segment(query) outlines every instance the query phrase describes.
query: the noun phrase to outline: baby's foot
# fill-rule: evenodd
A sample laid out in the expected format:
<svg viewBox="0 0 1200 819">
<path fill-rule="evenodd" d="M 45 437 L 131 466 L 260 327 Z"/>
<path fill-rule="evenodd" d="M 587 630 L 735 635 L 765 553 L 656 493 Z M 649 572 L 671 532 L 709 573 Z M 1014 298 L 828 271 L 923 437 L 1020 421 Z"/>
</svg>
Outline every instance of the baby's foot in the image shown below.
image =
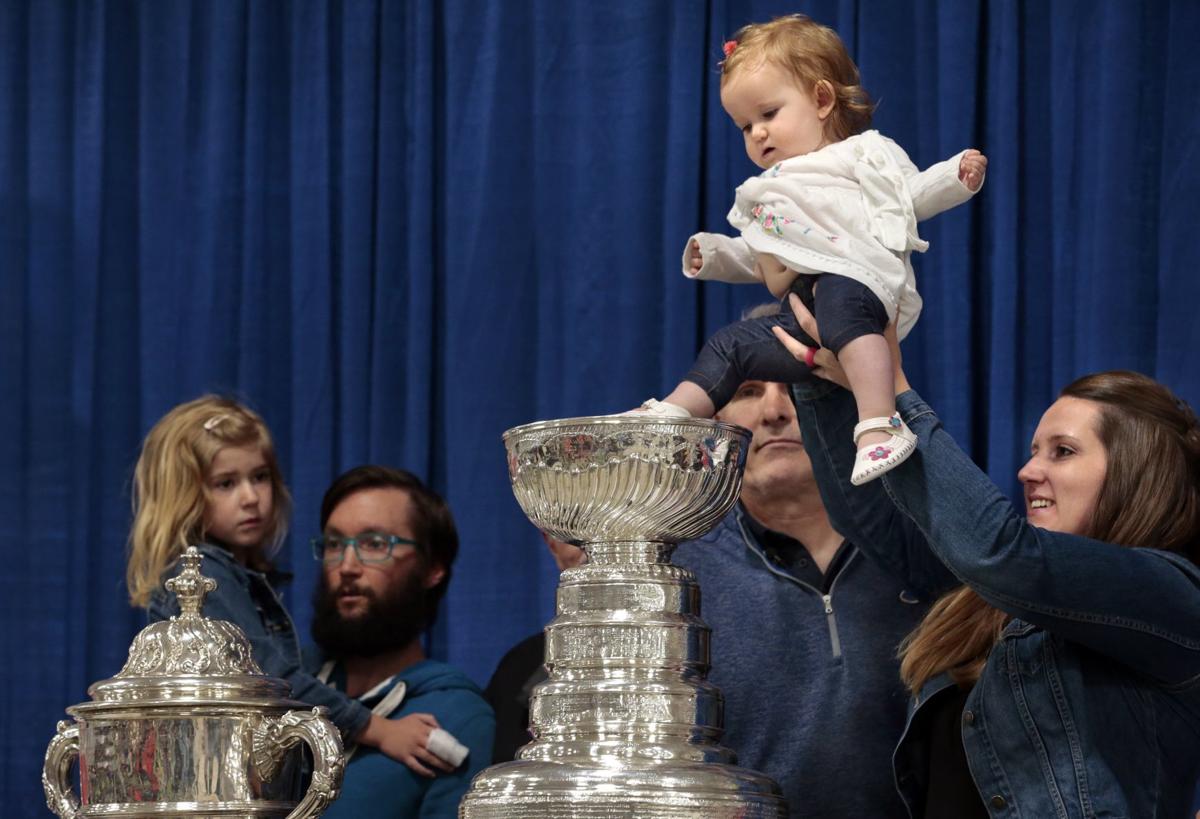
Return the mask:
<svg viewBox="0 0 1200 819">
<path fill-rule="evenodd" d="M 864 420 L 855 427 L 854 434 L 858 450 L 851 477 L 851 484 L 859 485 L 873 480 L 906 460 L 915 449 L 916 437 L 895 412 L 891 417 L 881 417 Z"/>
<path fill-rule="evenodd" d="M 892 436 L 890 432 L 878 431 L 867 432 L 860 436 L 857 442 L 859 450 L 866 449 L 874 445 L 883 445 L 887 444 Z"/>
<path fill-rule="evenodd" d="M 666 420 L 676 418 L 688 418 L 692 417 L 688 410 L 675 404 L 650 398 L 639 407 L 616 415 L 621 416 L 644 416 L 657 420 Z"/>
</svg>

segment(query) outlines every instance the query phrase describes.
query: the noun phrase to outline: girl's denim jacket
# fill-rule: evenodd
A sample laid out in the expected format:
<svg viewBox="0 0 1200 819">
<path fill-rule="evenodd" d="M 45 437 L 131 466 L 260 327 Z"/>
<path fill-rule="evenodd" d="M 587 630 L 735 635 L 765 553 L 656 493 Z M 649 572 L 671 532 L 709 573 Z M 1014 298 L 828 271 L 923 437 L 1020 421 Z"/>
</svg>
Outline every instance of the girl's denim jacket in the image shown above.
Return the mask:
<svg viewBox="0 0 1200 819">
<path fill-rule="evenodd" d="M 954 442 L 930 407 L 911 391 L 897 397 L 897 407 L 920 442 L 911 458 L 877 481 L 855 488 L 848 483 L 854 456 L 852 428 L 857 419 L 852 395 L 828 383 L 807 381 L 793 387 L 801 429 L 834 527 L 916 588 L 934 592 L 956 578 L 1011 617 L 966 702 L 961 720 L 961 733 L 971 772 L 989 816 L 1028 819 L 1079 818 L 1178 819 L 1188 816 L 1200 758 L 1200 569 L 1181 556 L 1149 548 L 1131 548 L 1032 527 Z M 929 761 L 920 726 L 924 704 L 952 682 L 945 675 L 927 682 L 910 707 L 910 717 L 893 759 L 897 785 L 913 816 L 921 814 Z M 879 546 L 905 544 L 884 553 Z"/>
<path fill-rule="evenodd" d="M 323 684 L 304 669 L 299 641 L 293 622 L 270 581 L 288 580 L 287 576 L 273 572 L 270 577 L 241 565 L 228 550 L 212 544 L 198 544 L 203 559 L 200 573 L 217 581 L 217 588 L 205 596 L 202 614 L 211 619 L 228 621 L 239 627 L 249 640 L 255 661 L 267 675 L 283 679 L 291 684 L 293 698 L 312 705 L 321 705 L 329 709 L 329 717 L 346 738 L 354 736 L 370 720 L 370 711 L 359 702 Z M 178 615 L 180 610 L 174 595 L 161 586 L 153 594 L 147 610 L 148 623 Z"/>
</svg>

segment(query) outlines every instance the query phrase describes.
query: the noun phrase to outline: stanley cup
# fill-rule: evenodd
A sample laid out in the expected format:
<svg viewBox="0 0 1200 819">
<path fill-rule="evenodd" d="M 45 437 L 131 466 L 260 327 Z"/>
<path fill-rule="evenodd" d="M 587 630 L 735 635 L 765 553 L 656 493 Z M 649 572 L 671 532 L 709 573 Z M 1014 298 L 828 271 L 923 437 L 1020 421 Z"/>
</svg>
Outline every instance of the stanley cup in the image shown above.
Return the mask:
<svg viewBox="0 0 1200 819">
<path fill-rule="evenodd" d="M 700 592 L 692 573 L 669 562 L 674 545 L 707 533 L 733 507 L 740 485 L 751 433 L 737 426 L 698 419 L 653 420 L 636 416 L 592 417 L 534 423 L 509 430 L 504 436 L 514 495 L 537 528 L 587 550 L 589 563 L 562 572 L 557 597 L 557 617 L 545 628 L 547 680 L 534 689 L 530 705 L 532 742 L 519 750 L 516 761 L 493 766 L 477 775 L 460 806 L 459 819 L 639 818 L 776 819 L 788 813 L 777 785 L 765 775 L 737 767 L 734 753 L 721 745 L 723 698 L 708 680 L 710 630 L 700 618 Z"/>
</svg>

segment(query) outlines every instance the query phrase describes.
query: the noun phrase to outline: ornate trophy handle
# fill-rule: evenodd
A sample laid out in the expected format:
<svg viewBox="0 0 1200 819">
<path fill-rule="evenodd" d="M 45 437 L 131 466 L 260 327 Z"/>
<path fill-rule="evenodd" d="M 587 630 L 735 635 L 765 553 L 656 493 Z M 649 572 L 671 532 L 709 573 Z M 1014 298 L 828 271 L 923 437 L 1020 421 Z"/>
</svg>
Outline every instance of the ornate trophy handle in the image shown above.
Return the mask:
<svg viewBox="0 0 1200 819">
<path fill-rule="evenodd" d="M 73 792 L 69 778 L 72 760 L 79 756 L 79 727 L 64 720 L 57 723 L 57 733 L 48 746 L 45 759 L 42 780 L 44 791 L 49 809 L 63 819 L 75 819 L 80 816 L 80 802 Z"/>
<path fill-rule="evenodd" d="M 303 799 L 285 819 L 316 819 L 339 794 L 344 771 L 343 748 L 339 732 L 325 716 L 327 709 L 318 705 L 310 712 L 290 711 L 277 718 L 266 718 L 254 729 L 252 755 L 254 764 L 263 780 L 270 781 L 278 771 L 287 751 L 300 742 L 308 743 L 313 755 L 313 771 L 310 786 Z"/>
</svg>

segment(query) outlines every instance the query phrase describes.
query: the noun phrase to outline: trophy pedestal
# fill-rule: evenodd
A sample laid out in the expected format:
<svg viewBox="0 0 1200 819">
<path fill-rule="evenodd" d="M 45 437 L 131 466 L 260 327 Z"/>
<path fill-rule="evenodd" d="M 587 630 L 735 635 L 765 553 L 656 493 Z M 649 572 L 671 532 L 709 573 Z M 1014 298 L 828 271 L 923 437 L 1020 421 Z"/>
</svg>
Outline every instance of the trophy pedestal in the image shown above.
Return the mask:
<svg viewBox="0 0 1200 819">
<path fill-rule="evenodd" d="M 708 682 L 710 630 L 700 618 L 700 594 L 693 573 L 669 562 L 675 543 L 702 535 L 724 516 L 736 498 L 750 434 L 740 428 L 709 421 L 646 421 L 635 416 L 545 422 L 511 430 L 505 435 L 515 495 L 536 526 L 588 550 L 589 563 L 562 572 L 557 597 L 557 616 L 546 628 L 546 663 L 550 678 L 535 688 L 529 705 L 533 741 L 519 750 L 515 761 L 494 766 L 477 775 L 460 806 L 460 819 L 603 819 L 704 817 L 714 819 L 778 819 L 787 813 L 777 785 L 765 775 L 735 766 L 735 754 L 721 745 L 723 699 L 718 689 Z"/>
</svg>

